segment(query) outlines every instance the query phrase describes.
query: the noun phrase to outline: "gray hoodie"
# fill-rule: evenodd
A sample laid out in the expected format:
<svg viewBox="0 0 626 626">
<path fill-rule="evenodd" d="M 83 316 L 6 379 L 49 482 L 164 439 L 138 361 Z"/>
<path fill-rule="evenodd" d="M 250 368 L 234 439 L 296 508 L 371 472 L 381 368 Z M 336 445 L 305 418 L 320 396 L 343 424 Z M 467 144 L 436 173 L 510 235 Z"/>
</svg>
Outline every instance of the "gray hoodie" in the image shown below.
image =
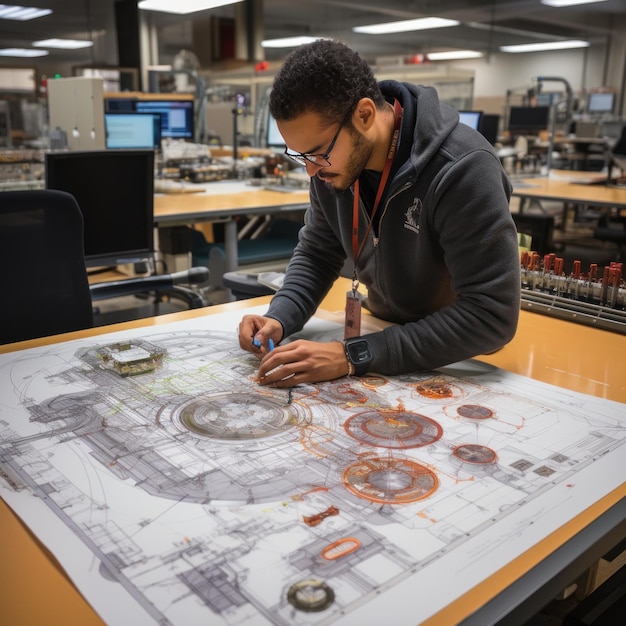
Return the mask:
<svg viewBox="0 0 626 626">
<path fill-rule="evenodd" d="M 435 89 L 392 81 L 380 82 L 385 97 L 398 100 L 404 109 L 399 145 L 390 179 L 378 211 L 380 216 L 376 236 L 371 230 L 358 261 L 357 276 L 369 293 L 365 305 L 375 316 L 397 324 L 382 331 L 366 335 L 373 358 L 369 371 L 389 375 L 428 370 L 496 350 L 511 340 L 515 334 L 520 308 L 520 267 L 516 230 L 509 208 L 511 186 L 493 149 L 479 133 L 458 122 L 457 111 L 439 101 Z M 346 258 L 353 264 L 351 235 L 353 190 L 338 193 L 328 190 L 322 181 L 313 176 L 310 186 L 311 203 L 283 284 L 270 303 L 267 316 L 280 321 L 287 336 L 298 331 L 311 316 L 339 274 Z M 365 237 L 369 219 L 361 202 L 359 242 Z"/>
</svg>

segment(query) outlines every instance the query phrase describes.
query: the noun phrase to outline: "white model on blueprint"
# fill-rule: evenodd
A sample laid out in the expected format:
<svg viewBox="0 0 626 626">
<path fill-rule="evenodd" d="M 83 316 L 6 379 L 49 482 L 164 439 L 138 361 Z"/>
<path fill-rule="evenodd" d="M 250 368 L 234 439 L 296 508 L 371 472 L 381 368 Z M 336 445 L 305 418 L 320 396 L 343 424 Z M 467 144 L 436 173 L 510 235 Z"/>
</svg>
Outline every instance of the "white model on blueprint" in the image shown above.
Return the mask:
<svg viewBox="0 0 626 626">
<path fill-rule="evenodd" d="M 446 371 L 392 378 L 369 376 L 286 390 L 262 388 L 254 381 L 257 359 L 239 349 L 230 316 L 210 316 L 198 320 L 55 345 L 0 356 L 0 494 L 50 548 L 106 623 L 140 623 L 241 626 L 349 623 L 371 624 L 364 617 L 391 609 L 396 624 L 414 624 L 428 617 L 588 505 L 589 486 L 601 481 L 592 497 L 612 488 L 609 467 L 624 440 L 625 406 L 561 390 L 473 362 Z M 337 335 L 337 325 L 312 322 L 308 328 L 319 337 Z M 64 528 L 62 539 L 51 536 L 54 527 Z"/>
</svg>

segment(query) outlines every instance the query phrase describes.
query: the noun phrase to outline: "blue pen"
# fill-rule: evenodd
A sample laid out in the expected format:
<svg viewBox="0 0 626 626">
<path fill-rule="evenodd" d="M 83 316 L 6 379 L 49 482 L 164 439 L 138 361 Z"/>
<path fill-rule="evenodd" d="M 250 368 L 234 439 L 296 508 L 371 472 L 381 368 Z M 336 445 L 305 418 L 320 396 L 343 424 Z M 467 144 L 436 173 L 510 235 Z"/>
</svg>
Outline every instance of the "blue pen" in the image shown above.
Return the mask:
<svg viewBox="0 0 626 626">
<path fill-rule="evenodd" d="M 269 350 L 272 351 L 275 347 L 275 346 L 273 341 L 271 338 L 268 340 Z"/>
</svg>

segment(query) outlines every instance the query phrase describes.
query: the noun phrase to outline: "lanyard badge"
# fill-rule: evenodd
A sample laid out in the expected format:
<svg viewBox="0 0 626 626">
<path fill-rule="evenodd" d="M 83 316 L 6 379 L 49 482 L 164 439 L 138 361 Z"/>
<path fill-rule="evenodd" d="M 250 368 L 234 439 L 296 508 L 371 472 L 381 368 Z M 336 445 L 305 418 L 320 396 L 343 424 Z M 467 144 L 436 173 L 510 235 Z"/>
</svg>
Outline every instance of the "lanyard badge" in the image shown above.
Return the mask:
<svg viewBox="0 0 626 626">
<path fill-rule="evenodd" d="M 346 294 L 345 319 L 344 334 L 344 339 L 347 339 L 360 336 L 361 322 L 362 294 L 358 291 L 358 280 L 353 279 L 352 289 L 348 290 Z"/>
</svg>

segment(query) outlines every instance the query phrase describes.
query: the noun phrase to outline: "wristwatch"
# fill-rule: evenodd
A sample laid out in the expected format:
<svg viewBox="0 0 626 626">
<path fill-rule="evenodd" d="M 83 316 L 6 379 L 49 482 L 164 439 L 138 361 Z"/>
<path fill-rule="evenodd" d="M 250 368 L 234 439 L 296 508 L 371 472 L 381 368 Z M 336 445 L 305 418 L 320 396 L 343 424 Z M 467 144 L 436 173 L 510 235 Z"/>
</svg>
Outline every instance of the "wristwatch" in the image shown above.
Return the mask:
<svg viewBox="0 0 626 626">
<path fill-rule="evenodd" d="M 367 340 L 361 337 L 356 337 L 344 341 L 346 356 L 348 360 L 354 367 L 354 374 L 357 376 L 363 376 L 368 370 L 373 358 Z"/>
</svg>

